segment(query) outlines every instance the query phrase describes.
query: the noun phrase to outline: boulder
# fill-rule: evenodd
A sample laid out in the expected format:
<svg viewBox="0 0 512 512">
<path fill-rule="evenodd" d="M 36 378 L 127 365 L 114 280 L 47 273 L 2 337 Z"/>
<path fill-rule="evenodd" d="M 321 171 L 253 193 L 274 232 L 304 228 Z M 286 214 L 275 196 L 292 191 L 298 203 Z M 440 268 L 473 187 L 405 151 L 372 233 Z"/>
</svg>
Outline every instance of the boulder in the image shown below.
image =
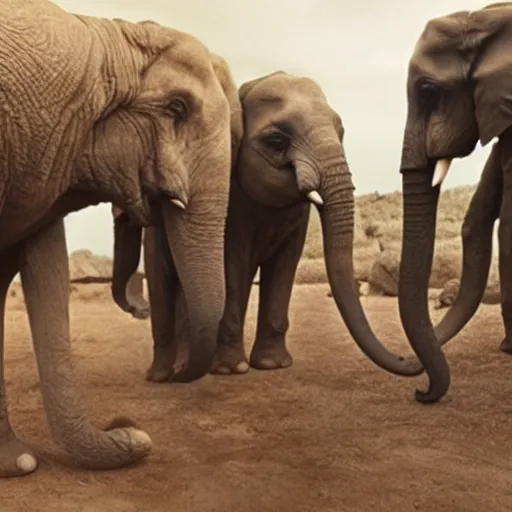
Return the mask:
<svg viewBox="0 0 512 512">
<path fill-rule="evenodd" d="M 447 281 L 439 294 L 435 307 L 435 309 L 440 309 L 449 307 L 454 303 L 459 291 L 460 281 L 458 278 L 454 278 Z M 500 293 L 500 285 L 498 280 L 493 279 L 489 279 L 489 281 L 484 292 L 481 303 L 491 305 L 496 304 L 500 304 L 501 300 Z"/>
<path fill-rule="evenodd" d="M 112 281 L 112 259 L 106 256 L 102 256 L 94 255 L 90 250 L 82 249 L 70 253 L 69 260 L 70 283 L 103 283 Z"/>
</svg>

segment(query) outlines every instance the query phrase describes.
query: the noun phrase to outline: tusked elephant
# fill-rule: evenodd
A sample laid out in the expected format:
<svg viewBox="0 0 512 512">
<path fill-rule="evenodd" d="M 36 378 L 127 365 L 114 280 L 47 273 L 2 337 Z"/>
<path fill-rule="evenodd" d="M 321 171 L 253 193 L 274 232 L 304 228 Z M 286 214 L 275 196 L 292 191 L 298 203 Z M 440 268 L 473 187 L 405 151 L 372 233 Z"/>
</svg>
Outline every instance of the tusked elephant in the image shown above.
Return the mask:
<svg viewBox="0 0 512 512">
<path fill-rule="evenodd" d="M 343 146 L 344 129 L 339 115 L 330 107 L 322 90 L 312 79 L 276 72 L 243 84 L 239 90 L 243 110 L 244 132 L 237 159 L 232 171 L 225 246 L 226 304 L 219 328 L 217 351 L 212 369 L 213 373 L 244 373 L 249 367 L 243 349 L 243 327 L 252 281 L 258 267 L 260 271 L 258 328 L 250 359 L 251 366 L 264 369 L 290 366 L 292 359 L 285 346 L 285 337 L 288 327 L 288 311 L 294 278 L 305 240 L 311 201 L 318 207 L 322 222 L 326 268 L 335 301 L 351 334 L 361 349 L 373 362 L 391 372 L 406 376 L 416 376 L 424 370 L 414 361 L 406 361 L 391 354 L 373 334 L 361 305 L 353 270 L 354 189 Z M 176 311 L 186 311 L 175 293 L 171 301 L 164 293 L 161 278 L 151 273 L 161 271 L 160 264 L 150 263 L 146 256 L 146 263 L 154 344 L 154 362 L 148 374 L 149 380 L 162 381 L 172 378 L 177 349 Z M 144 253 L 158 261 L 154 243 L 146 238 Z M 124 251 L 116 249 L 116 254 L 123 258 Z"/>
<path fill-rule="evenodd" d="M 464 250 L 465 272 L 470 272 L 471 287 L 460 292 L 460 305 L 453 306 L 435 332 L 428 312 L 427 289 L 434 247 L 437 205 L 441 184 L 448 171 L 451 159 L 470 155 L 478 141 L 485 145 L 494 138 L 498 138 L 486 167 L 496 185 L 501 172 L 503 196 L 512 185 L 510 167 L 512 163 L 512 114 L 509 90 L 512 84 L 512 3 L 498 3 L 473 12 L 462 11 L 430 20 L 419 38 L 409 63 L 407 86 L 408 109 L 402 148 L 401 169 L 403 184 L 403 209 L 404 221 L 399 286 L 399 307 L 402 324 L 410 343 L 430 377 L 427 391 L 416 390 L 416 400 L 422 403 L 438 402 L 450 387 L 450 369 L 440 343 L 452 337 L 471 315 L 479 301 L 479 289 L 484 289 L 488 274 L 490 254 L 481 248 L 477 239 L 473 239 L 476 252 L 473 258 Z M 480 186 L 469 209 L 489 208 L 484 216 L 468 215 L 462 232 L 467 244 L 480 223 L 485 244 L 490 242 L 494 220 L 499 214 L 500 278 L 502 283 L 512 282 L 512 267 L 507 260 L 512 251 L 512 202 L 501 200 L 500 188 Z M 512 325 L 512 297 L 505 287 L 502 299 L 506 332 Z M 485 171 L 482 180 L 487 180 Z"/>
<path fill-rule="evenodd" d="M 149 454 L 152 439 L 129 420 L 116 420 L 104 431 L 94 426 L 88 416 L 79 389 L 69 341 L 69 272 L 63 218 L 66 214 L 100 202 L 110 202 L 122 208 L 128 218 L 141 225 L 154 225 L 164 247 L 170 246 L 183 283 L 194 328 L 190 336 L 213 348 L 224 304 L 225 288 L 222 260 L 230 174 L 229 105 L 213 69 L 208 49 L 191 35 L 150 22 L 135 23 L 70 14 L 48 0 L 9 0 L 2 8 L 0 26 L 2 74 L 0 80 L 2 147 L 0 154 L 0 292 L 2 319 L 0 334 L 0 477 L 23 475 L 36 470 L 37 459 L 33 451 L 15 436 L 7 415 L 3 362 L 5 295 L 15 273 L 20 272 L 37 363 L 44 406 L 53 438 L 83 467 L 93 469 L 114 469 L 137 461 Z M 201 373 L 202 361 L 194 361 L 183 377 L 191 380 Z M 191 272 L 189 261 L 198 263 Z"/>
<path fill-rule="evenodd" d="M 176 379 L 177 337 L 181 331 L 183 341 L 188 341 L 188 359 L 193 358 L 206 361 L 201 370 L 205 375 L 210 368 L 215 352 L 216 338 L 209 338 L 210 344 L 196 343 L 195 338 L 190 335 L 188 319 L 190 304 L 195 298 L 184 294 L 183 280 L 189 279 L 176 265 L 174 248 L 170 251 L 160 243 L 158 229 L 148 226 L 144 231 L 144 264 L 151 307 L 151 324 L 154 347 L 154 361 L 147 373 L 147 380 L 158 382 Z M 149 307 L 142 295 L 142 290 L 131 290 L 129 284 L 131 276 L 136 272 L 140 261 L 141 251 L 142 228 L 132 223 L 127 222 L 121 209 L 113 204 L 112 211 L 114 222 L 114 255 L 112 285 L 112 293 L 114 300 L 119 307 L 136 318 L 143 319 L 149 315 Z M 212 52 L 210 56 L 214 70 L 229 103 L 230 115 L 231 162 L 236 161 L 239 147 L 244 131 L 241 105 L 237 89 L 228 64 L 222 57 Z M 191 251 L 189 265 L 204 265 L 203 261 L 196 260 Z M 224 269 L 222 255 L 215 254 L 219 262 Z M 208 245 L 208 241 L 201 238 L 196 243 Z M 217 179 L 213 173 L 210 179 Z"/>
</svg>

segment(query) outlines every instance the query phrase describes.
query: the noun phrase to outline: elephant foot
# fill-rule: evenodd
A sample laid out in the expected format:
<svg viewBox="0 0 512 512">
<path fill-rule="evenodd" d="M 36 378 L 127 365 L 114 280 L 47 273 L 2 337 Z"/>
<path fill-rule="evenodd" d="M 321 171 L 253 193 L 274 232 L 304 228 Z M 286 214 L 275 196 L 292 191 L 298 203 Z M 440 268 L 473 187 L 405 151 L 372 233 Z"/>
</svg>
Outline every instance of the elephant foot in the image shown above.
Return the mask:
<svg viewBox="0 0 512 512">
<path fill-rule="evenodd" d="M 249 364 L 247 361 L 242 343 L 241 343 L 235 345 L 222 343 L 217 345 L 217 350 L 209 373 L 221 375 L 242 374 L 248 373 L 249 368 Z"/>
<path fill-rule="evenodd" d="M 253 368 L 261 370 L 272 370 L 291 367 L 293 361 L 292 357 L 286 348 L 285 343 L 280 343 L 264 344 L 258 345 L 258 343 L 255 344 L 251 353 L 250 360 L 250 364 Z"/>
<path fill-rule="evenodd" d="M 509 342 L 507 337 L 505 337 L 502 341 L 499 346 L 499 350 L 504 353 L 511 354 L 512 354 L 512 344 Z"/>
<path fill-rule="evenodd" d="M 34 452 L 17 439 L 13 433 L 9 432 L 7 435 L 0 438 L 0 477 L 8 477 L 23 476 L 32 473 L 38 467 L 38 462 Z"/>
<path fill-rule="evenodd" d="M 176 356 L 170 344 L 162 347 L 155 347 L 154 350 L 153 361 L 151 366 L 146 373 L 146 381 L 158 383 L 171 381 L 174 377 L 176 373 L 176 369 L 174 366 Z"/>
</svg>

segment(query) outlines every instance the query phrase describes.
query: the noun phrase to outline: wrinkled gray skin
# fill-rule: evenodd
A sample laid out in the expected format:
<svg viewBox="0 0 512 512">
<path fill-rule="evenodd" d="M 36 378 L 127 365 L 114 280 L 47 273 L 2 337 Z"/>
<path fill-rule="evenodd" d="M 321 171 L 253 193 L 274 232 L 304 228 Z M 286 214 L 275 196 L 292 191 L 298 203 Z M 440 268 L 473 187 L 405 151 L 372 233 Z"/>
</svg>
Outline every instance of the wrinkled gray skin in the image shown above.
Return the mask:
<svg viewBox="0 0 512 512">
<path fill-rule="evenodd" d="M 188 256 L 189 269 L 197 268 L 197 274 L 184 275 L 176 265 L 175 253 L 162 246 L 157 228 L 149 227 L 144 230 L 144 263 L 151 307 L 151 324 L 154 343 L 154 361 L 147 374 L 147 380 L 158 382 L 172 380 L 183 381 L 182 374 L 177 372 L 177 348 L 176 333 L 183 332 L 182 341 L 188 341 L 188 367 L 195 366 L 195 378 L 206 374 L 210 368 L 214 356 L 216 338 L 209 338 L 210 344 L 194 336 L 185 317 L 189 315 L 191 301 L 194 297 L 186 296 L 183 280 L 204 277 L 200 267 L 206 263 L 213 269 L 219 262 L 223 268 L 222 255 L 215 255 L 220 259 L 214 263 L 211 259 L 195 260 L 192 251 Z M 113 206 L 112 211 L 115 225 L 114 238 L 114 254 L 112 288 L 113 298 L 120 308 L 138 318 L 147 318 L 150 309 L 140 290 L 136 292 L 130 291 L 129 280 L 139 266 L 141 246 L 142 228 L 125 221 L 121 208 Z M 235 162 L 243 132 L 242 110 L 237 88 L 228 65 L 222 57 L 212 53 L 210 55 L 215 73 L 221 85 L 230 107 L 231 145 L 231 161 Z M 208 247 L 209 242 L 206 238 L 198 241 Z M 210 178 L 215 181 L 216 175 L 212 171 Z M 176 325 L 178 320 L 183 321 L 181 326 Z M 176 310 L 182 311 L 181 316 Z"/>
<path fill-rule="evenodd" d="M 131 420 L 116 420 L 104 431 L 94 426 L 87 415 L 80 393 L 69 342 L 69 272 L 63 218 L 67 213 L 101 202 L 110 202 L 122 208 L 133 221 L 145 225 L 156 224 L 162 240 L 170 245 L 181 272 L 191 279 L 183 279 L 185 294 L 191 297 L 189 312 L 203 341 L 214 345 L 224 302 L 223 239 L 229 187 L 229 106 L 213 70 L 208 50 L 192 36 L 148 22 L 137 24 L 69 14 L 47 0 L 8 0 L 2 4 L 0 23 L 0 95 L 2 132 L 0 158 L 0 297 L 2 316 L 0 335 L 0 477 L 28 474 L 38 466 L 34 452 L 18 440 L 8 421 L 3 368 L 5 294 L 14 275 L 20 272 L 35 351 L 44 406 L 53 437 L 79 465 L 92 469 L 113 469 L 132 463 L 147 455 L 152 444 L 148 434 L 133 427 Z M 170 203 L 169 198 L 178 198 L 188 206 L 185 212 Z M 204 262 L 190 273 L 188 259 Z"/>
<path fill-rule="evenodd" d="M 444 160 L 469 155 L 479 139 L 484 146 L 496 136 L 499 140 L 492 153 L 491 172 L 502 174 L 504 195 L 512 186 L 512 174 L 508 169 L 512 164 L 512 112 L 510 104 L 512 57 L 512 3 L 500 3 L 473 12 L 463 11 L 428 21 L 410 60 L 407 84 L 408 110 L 403 143 L 401 167 L 403 178 L 404 229 L 399 284 L 399 302 L 401 319 L 408 339 L 429 375 L 428 391 L 416 390 L 416 400 L 422 403 L 437 402 L 447 393 L 450 383 L 450 370 L 429 317 L 427 298 L 428 281 L 433 255 L 439 185 L 433 186 L 434 169 Z M 476 308 L 480 293 L 486 282 L 489 268 L 489 253 L 482 249 L 492 236 L 492 229 L 484 227 L 494 222 L 499 207 L 500 279 L 502 283 L 512 282 L 512 266 L 506 264 L 506 259 L 512 252 L 512 202 L 500 200 L 493 188 L 480 187 L 469 209 L 475 208 L 482 197 L 489 210 L 486 216 L 467 216 L 462 236 L 470 239 L 479 223 L 484 226 L 479 236 L 487 239 L 471 263 L 476 283 L 469 291 L 469 295 L 459 293 L 465 312 L 454 306 L 436 331 L 442 342 L 454 335 Z M 512 298 L 505 292 L 503 299 L 505 324 L 509 326 Z"/>
<path fill-rule="evenodd" d="M 353 237 L 354 189 L 343 146 L 343 126 L 340 118 L 329 105 L 319 86 L 310 79 L 278 72 L 246 83 L 240 89 L 244 118 L 244 134 L 232 175 L 226 232 L 225 257 L 227 292 L 224 314 L 220 323 L 216 357 L 211 370 L 215 373 L 242 373 L 249 368 L 243 349 L 243 328 L 251 284 L 256 271 L 260 267 L 260 296 L 257 334 L 250 358 L 251 365 L 256 368 L 269 369 L 289 366 L 293 361 L 285 346 L 290 298 L 297 265 L 303 249 L 309 216 L 308 194 L 315 191 L 324 202 L 319 207 L 323 232 L 326 268 L 335 301 L 350 332 L 359 346 L 377 365 L 399 375 L 411 376 L 421 374 L 422 368 L 414 362 L 406 362 L 387 351 L 373 334 L 362 309 L 353 271 Z M 153 380 L 166 381 L 173 372 L 171 366 L 177 350 L 176 310 L 180 310 L 179 300 L 173 301 L 171 312 L 166 301 L 154 300 L 152 282 L 161 283 L 148 272 L 148 282 L 155 347 L 154 360 L 149 377 Z M 167 326 L 155 335 L 155 324 Z M 153 253 L 145 244 L 145 253 Z M 148 267 L 160 271 L 154 264 Z"/>
</svg>

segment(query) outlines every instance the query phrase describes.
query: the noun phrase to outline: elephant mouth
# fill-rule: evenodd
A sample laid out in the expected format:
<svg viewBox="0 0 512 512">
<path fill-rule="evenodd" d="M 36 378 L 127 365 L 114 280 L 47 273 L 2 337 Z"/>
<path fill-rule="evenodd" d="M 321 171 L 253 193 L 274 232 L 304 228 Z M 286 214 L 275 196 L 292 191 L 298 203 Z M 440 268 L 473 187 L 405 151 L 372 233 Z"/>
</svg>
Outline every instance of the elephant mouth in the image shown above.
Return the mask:
<svg viewBox="0 0 512 512">
<path fill-rule="evenodd" d="M 162 210 L 162 202 L 168 201 L 180 210 L 185 210 L 187 207 L 187 202 L 185 198 L 180 197 L 173 191 L 158 188 L 155 184 L 145 180 L 141 182 L 142 188 L 142 193 L 140 199 L 140 208 L 137 210 L 142 210 L 142 215 L 133 215 L 131 209 L 128 210 L 128 213 L 133 220 L 144 227 L 163 225 Z"/>
</svg>

